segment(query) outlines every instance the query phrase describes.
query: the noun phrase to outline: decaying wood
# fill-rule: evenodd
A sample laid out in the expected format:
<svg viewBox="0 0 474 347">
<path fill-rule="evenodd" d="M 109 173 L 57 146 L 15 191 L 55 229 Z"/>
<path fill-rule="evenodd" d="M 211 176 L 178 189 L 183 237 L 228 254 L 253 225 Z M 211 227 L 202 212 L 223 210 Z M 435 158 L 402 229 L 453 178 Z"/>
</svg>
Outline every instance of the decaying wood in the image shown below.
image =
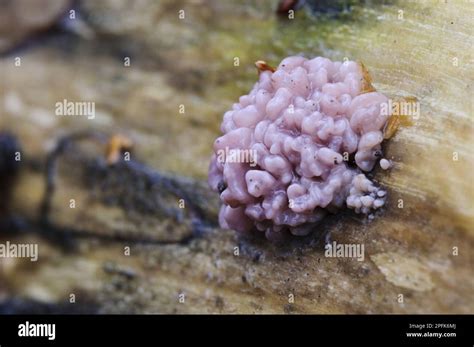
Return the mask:
<svg viewBox="0 0 474 347">
<path fill-rule="evenodd" d="M 47 188 L 41 203 L 41 216 L 47 223 L 59 228 L 82 230 L 91 234 L 137 241 L 142 240 L 152 242 L 183 242 L 194 234 L 198 234 L 207 227 L 216 227 L 218 202 L 216 197 L 204 183 L 163 175 L 135 161 L 121 161 L 111 166 L 107 156 L 105 161 L 101 158 L 92 157 L 82 151 L 81 142 L 86 142 L 91 152 L 100 153 L 101 146 L 89 143 L 97 136 L 82 135 L 79 139 L 74 136 L 68 136 L 62 139 L 47 160 Z M 83 207 L 75 209 L 76 205 Z"/>
<path fill-rule="evenodd" d="M 297 13 L 296 21 L 282 27 L 280 23 L 212 2 L 208 7 L 187 7 L 187 18 L 196 30 L 178 25 L 164 14 L 175 13 L 173 2 L 152 2 L 147 8 L 137 4 L 122 27 L 114 15 L 127 8 L 127 1 L 84 1 L 84 10 L 98 15 L 87 19 L 98 35 L 116 39 L 113 43 L 72 41 L 74 55 L 51 44 L 24 51 L 22 68 L 13 67 L 12 56 L 1 57 L 3 106 L 0 127 L 17 134 L 23 148 L 23 159 L 8 201 L 12 228 L 0 231 L 1 242 L 38 242 L 41 253 L 37 264 L 25 259 L 0 259 L 0 312 L 187 313 L 191 312 L 258 313 L 474 313 L 474 284 L 472 250 L 474 245 L 472 93 L 472 5 L 467 3 L 409 2 L 390 6 L 356 9 L 351 24 L 328 21 L 329 30 L 317 27 L 322 21 Z M 362 60 L 370 71 L 374 87 L 394 99 L 414 96 L 421 103 L 421 113 L 412 126 L 400 129 L 385 145 L 384 152 L 395 166 L 388 172 L 375 169 L 374 178 L 388 190 L 388 203 L 372 222 L 347 211 L 330 217 L 310 236 L 276 246 L 261 238 L 245 238 L 217 227 L 218 200 L 205 183 L 210 150 L 223 113 L 255 82 L 254 61 L 278 56 L 302 51 L 308 56 L 324 55 L 334 59 Z M 98 108 L 97 122 L 55 117 L 52 105 L 61 100 L 88 100 L 93 96 Z M 108 165 L 104 152 L 108 136 L 128 128 L 134 143 L 132 160 Z M 365 260 L 325 257 L 324 237 L 329 231 L 333 241 L 365 245 Z M 104 51 L 129 40 L 138 44 L 137 64 L 124 71 L 123 63 Z M 235 69 L 227 52 L 232 47 L 250 69 Z M 165 34 L 170 26 L 182 41 Z M 148 28 L 144 18 L 160 18 Z M 177 112 L 180 104 L 187 105 L 184 117 Z M 209 49 L 188 44 L 195 41 L 208 45 Z M 253 35 L 235 35 L 246 27 Z M 236 89 L 236 79 L 246 85 Z M 76 303 L 70 304 L 70 295 L 75 294 Z M 208 37 L 208 25 L 216 26 Z M 278 40 L 270 36 L 278 29 Z M 275 47 L 262 45 L 275 41 Z"/>
<path fill-rule="evenodd" d="M 94 312 L 424 312 L 428 304 L 434 312 L 469 312 L 471 306 L 465 306 L 472 280 L 468 254 L 451 257 L 452 245 L 460 245 L 461 249 L 472 246 L 472 240 L 455 229 L 434 230 L 426 217 L 393 212 L 388 220 L 386 212 L 371 224 L 350 214 L 330 218 L 319 231 L 307 238 L 293 240 L 284 246 L 271 244 L 260 238 L 238 238 L 231 232 L 216 228 L 216 200 L 200 182 L 165 177 L 136 162 L 122 163 L 110 168 L 102 155 L 93 156 L 84 145 L 71 143 L 56 159 L 55 188 L 51 192 L 47 229 L 53 229 L 54 239 L 40 231 L 32 239 L 40 244 L 41 260 L 37 265 L 24 260 L 4 263 L 3 274 L 11 290 L 30 300 L 57 304 L 60 312 L 72 293 L 76 293 L 78 307 L 83 303 Z M 362 243 L 366 245 L 365 261 L 360 262 L 355 259 L 325 257 L 321 235 L 330 230 L 334 239 L 341 243 Z M 34 182 L 46 189 L 47 175 L 44 171 L 22 170 L 16 195 L 19 203 L 25 207 L 22 197 Z M 40 194 L 28 197 L 31 208 L 23 211 L 29 222 L 33 223 L 46 196 Z M 17 242 L 31 239 L 31 234 L 12 238 Z M 184 210 L 178 207 L 181 197 L 187 202 Z M 406 297 L 403 305 L 397 302 L 399 293 Z M 70 208 L 70 197 L 75 198 L 75 208 Z M 130 247 L 130 256 L 123 254 L 126 247 Z M 185 294 L 185 302 L 180 304 L 180 294 Z M 294 304 L 288 301 L 292 294 L 295 298 Z"/>
</svg>

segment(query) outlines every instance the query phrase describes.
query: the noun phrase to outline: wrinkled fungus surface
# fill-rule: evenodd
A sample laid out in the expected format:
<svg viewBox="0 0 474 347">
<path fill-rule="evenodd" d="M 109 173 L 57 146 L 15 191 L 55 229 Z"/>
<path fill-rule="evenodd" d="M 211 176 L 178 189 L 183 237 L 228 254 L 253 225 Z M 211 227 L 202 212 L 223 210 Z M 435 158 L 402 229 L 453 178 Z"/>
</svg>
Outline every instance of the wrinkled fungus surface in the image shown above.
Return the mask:
<svg viewBox="0 0 474 347">
<path fill-rule="evenodd" d="M 214 141 L 214 151 L 209 170 L 209 183 L 212 189 L 219 192 L 222 204 L 219 216 L 221 226 L 241 232 L 263 232 L 270 239 L 277 239 L 288 231 L 295 235 L 305 235 L 314 230 L 327 213 L 334 213 L 345 206 L 365 215 L 383 206 L 385 201 L 385 193 L 363 174 L 372 170 L 375 164 L 381 157 L 382 131 L 389 117 L 381 112 L 381 105 L 388 101 L 384 95 L 366 88 L 367 80 L 364 69 L 355 61 L 333 62 L 326 58 L 318 57 L 310 60 L 299 56 L 284 58 L 275 71 L 265 70 L 260 72 L 259 80 L 248 95 L 243 95 L 223 117 L 221 128 L 223 135 Z"/>
</svg>

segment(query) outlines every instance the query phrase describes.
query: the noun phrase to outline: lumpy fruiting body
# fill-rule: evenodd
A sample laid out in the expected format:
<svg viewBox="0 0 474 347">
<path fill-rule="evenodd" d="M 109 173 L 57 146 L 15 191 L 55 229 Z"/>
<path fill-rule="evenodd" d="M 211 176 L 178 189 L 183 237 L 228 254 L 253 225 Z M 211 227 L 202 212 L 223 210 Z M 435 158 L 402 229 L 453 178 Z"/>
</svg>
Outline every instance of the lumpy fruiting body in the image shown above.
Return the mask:
<svg viewBox="0 0 474 347">
<path fill-rule="evenodd" d="M 222 204 L 219 216 L 220 226 L 242 232 L 264 232 L 268 239 L 277 238 L 287 232 L 297 235 L 304 235 L 314 230 L 327 213 L 334 213 L 344 206 L 365 214 L 384 205 L 385 192 L 376 187 L 364 174 L 372 169 L 381 156 L 382 131 L 388 116 L 381 113 L 381 105 L 388 100 L 383 94 L 374 91 L 364 92 L 364 71 L 358 63 L 352 61 L 334 62 L 320 56 L 311 60 L 298 56 L 284 58 L 275 71 L 262 71 L 259 75 L 259 80 L 248 95 L 244 95 L 224 114 L 221 129 L 223 135 L 214 141 L 214 150 L 209 169 L 209 183 L 211 188 L 219 193 Z"/>
</svg>

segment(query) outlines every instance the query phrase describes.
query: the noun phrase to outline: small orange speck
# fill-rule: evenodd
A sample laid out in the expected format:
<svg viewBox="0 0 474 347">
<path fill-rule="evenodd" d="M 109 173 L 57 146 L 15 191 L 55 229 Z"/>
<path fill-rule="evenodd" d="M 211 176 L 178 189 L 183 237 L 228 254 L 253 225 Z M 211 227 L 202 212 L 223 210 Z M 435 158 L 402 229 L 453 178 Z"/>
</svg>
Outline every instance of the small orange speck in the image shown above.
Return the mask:
<svg viewBox="0 0 474 347">
<path fill-rule="evenodd" d="M 384 139 L 389 139 L 394 136 L 397 131 L 400 127 L 409 127 L 414 125 L 413 121 L 409 115 L 396 114 L 392 114 L 388 119 L 383 131 L 384 135 Z M 413 96 L 409 96 L 407 97 L 401 98 L 401 100 L 396 102 L 416 102 L 419 100 Z"/>
<path fill-rule="evenodd" d="M 376 91 L 376 90 L 372 85 L 372 79 L 370 75 L 368 70 L 362 62 L 358 62 L 361 69 L 363 78 L 362 81 L 361 90 L 361 94 L 372 92 Z"/>
<path fill-rule="evenodd" d="M 128 137 L 118 134 L 114 134 L 109 140 L 107 144 L 106 151 L 106 155 L 107 163 L 110 165 L 114 164 L 119 161 L 121 152 L 132 149 L 133 143 Z"/>
<path fill-rule="evenodd" d="M 257 67 L 259 74 L 264 71 L 268 71 L 275 72 L 275 68 L 274 68 L 269 65 L 264 61 L 262 60 L 260 60 L 255 62 L 255 66 Z"/>
</svg>

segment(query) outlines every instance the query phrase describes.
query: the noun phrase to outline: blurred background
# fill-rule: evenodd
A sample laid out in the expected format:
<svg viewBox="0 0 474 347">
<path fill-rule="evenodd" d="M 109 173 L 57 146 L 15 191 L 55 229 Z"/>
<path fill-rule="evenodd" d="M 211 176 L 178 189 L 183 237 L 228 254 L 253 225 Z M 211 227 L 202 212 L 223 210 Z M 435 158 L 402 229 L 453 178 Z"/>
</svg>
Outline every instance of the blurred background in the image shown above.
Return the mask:
<svg viewBox="0 0 474 347">
<path fill-rule="evenodd" d="M 473 2 L 445 1 L 322 1 L 106 0 L 102 1 L 80 0 L 0 0 L 0 236 L 3 241 L 38 243 L 40 261 L 0 258 L 0 312 L 188 313 L 192 312 L 329 313 L 447 312 L 470 313 L 474 311 L 472 250 L 474 245 L 472 84 L 473 80 Z M 385 153 L 396 165 L 389 173 L 374 172 L 376 180 L 389 190 L 389 205 L 382 216 L 370 224 L 353 214 L 330 220 L 322 228 L 340 242 L 364 242 L 367 254 L 364 263 L 324 259 L 317 235 L 283 249 L 259 240 L 245 241 L 217 227 L 218 198 L 209 192 L 205 182 L 212 143 L 218 135 L 223 113 L 255 84 L 257 76 L 254 61 L 264 60 L 274 67 L 285 57 L 296 54 L 362 61 L 369 70 L 376 88 L 391 98 L 413 98 L 421 103 L 421 116 L 408 127 L 401 128 L 385 147 Z M 95 117 L 56 115 L 56 104 L 65 101 L 94 103 Z M 131 162 L 110 165 L 111 154 L 131 150 Z M 288 294 L 296 292 L 296 303 L 288 303 Z M 403 303 L 396 301 L 400 293 L 407 298 Z M 115 146 L 110 144 L 114 136 L 120 135 Z M 18 151 L 22 161 L 11 160 Z M 233 255 L 234 246 L 240 249 L 240 256 Z M 184 293 L 186 304 L 178 301 Z"/>
</svg>

